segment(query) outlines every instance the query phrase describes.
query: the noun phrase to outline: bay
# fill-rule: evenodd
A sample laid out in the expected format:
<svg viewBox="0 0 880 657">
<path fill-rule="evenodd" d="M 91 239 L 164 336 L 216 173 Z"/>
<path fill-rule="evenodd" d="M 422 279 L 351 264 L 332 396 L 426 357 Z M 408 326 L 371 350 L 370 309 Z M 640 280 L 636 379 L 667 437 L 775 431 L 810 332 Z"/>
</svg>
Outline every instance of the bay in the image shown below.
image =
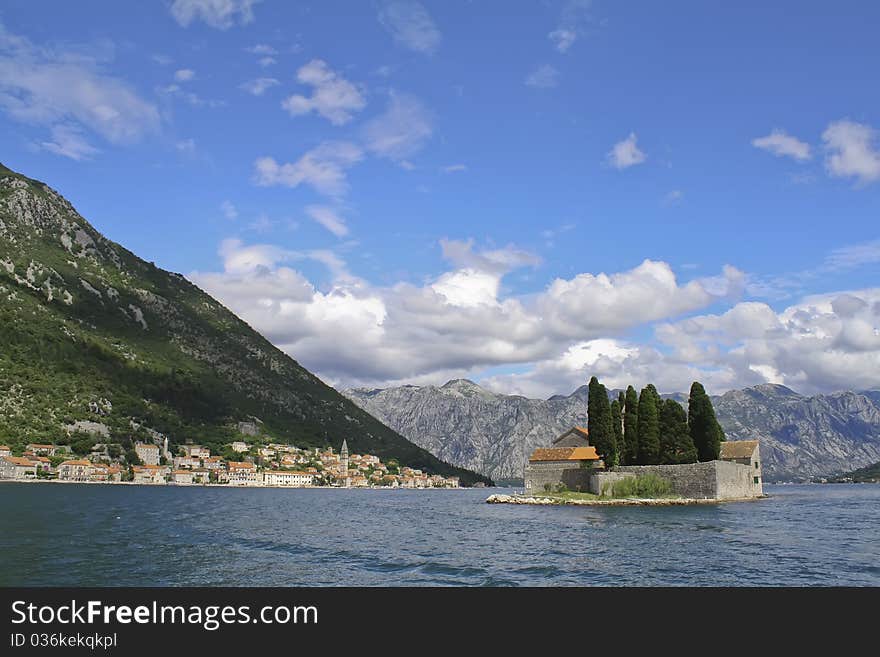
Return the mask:
<svg viewBox="0 0 880 657">
<path fill-rule="evenodd" d="M 505 489 L 419 490 L 333 490 L 2 483 L 0 487 L 0 586 L 631 586 L 880 586 L 880 485 L 765 485 L 769 499 L 751 502 L 669 507 L 543 507 L 485 504 L 488 495 Z"/>
</svg>

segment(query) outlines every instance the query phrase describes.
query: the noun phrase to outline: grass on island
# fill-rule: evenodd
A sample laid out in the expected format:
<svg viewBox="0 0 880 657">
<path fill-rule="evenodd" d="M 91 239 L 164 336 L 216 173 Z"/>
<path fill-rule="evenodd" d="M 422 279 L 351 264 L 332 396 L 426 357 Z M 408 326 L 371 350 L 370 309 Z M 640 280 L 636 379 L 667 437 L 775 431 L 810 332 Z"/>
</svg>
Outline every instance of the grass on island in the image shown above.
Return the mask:
<svg viewBox="0 0 880 657">
<path fill-rule="evenodd" d="M 672 486 L 669 481 L 657 475 L 651 473 L 627 478 L 616 482 L 612 485 L 608 484 L 603 488 L 603 496 L 591 493 L 571 491 L 563 486 L 534 495 L 536 497 L 545 497 L 561 501 L 586 501 L 620 499 L 680 499 L 681 496 L 672 492 Z"/>
</svg>

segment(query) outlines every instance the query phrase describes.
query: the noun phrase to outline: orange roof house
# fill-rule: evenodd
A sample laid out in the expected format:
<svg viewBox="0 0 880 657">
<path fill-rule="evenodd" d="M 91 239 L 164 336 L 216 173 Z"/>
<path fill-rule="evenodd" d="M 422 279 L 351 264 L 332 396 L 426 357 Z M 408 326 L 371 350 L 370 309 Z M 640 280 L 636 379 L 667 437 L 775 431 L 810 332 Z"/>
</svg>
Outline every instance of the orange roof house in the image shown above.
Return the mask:
<svg viewBox="0 0 880 657">
<path fill-rule="evenodd" d="M 596 461 L 600 458 L 593 446 L 583 446 L 579 447 L 545 448 L 537 448 L 529 458 L 529 462 L 568 461 Z"/>
</svg>

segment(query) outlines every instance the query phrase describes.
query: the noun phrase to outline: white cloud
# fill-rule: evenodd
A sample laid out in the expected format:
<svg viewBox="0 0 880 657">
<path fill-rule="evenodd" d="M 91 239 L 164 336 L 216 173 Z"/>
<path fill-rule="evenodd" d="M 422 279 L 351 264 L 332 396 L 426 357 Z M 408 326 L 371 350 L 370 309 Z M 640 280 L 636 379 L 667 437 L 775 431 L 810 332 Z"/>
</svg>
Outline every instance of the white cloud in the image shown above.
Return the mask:
<svg viewBox="0 0 880 657">
<path fill-rule="evenodd" d="M 442 170 L 445 173 L 449 173 L 462 172 L 467 171 L 468 167 L 464 164 L 458 163 L 459 164 L 448 165 L 443 167 Z"/>
<path fill-rule="evenodd" d="M 609 165 L 619 170 L 622 170 L 638 164 L 643 163 L 646 159 L 646 154 L 637 147 L 637 135 L 632 131 L 627 138 L 615 144 L 611 151 L 607 155 L 607 161 Z"/>
<path fill-rule="evenodd" d="M 298 82 L 313 87 L 311 98 L 301 95 L 291 95 L 282 102 L 282 107 L 294 117 L 315 111 L 335 125 L 342 125 L 350 121 L 354 112 L 359 111 L 365 107 L 366 103 L 360 91 L 351 83 L 329 68 L 325 62 L 319 59 L 314 59 L 299 69 L 297 73 Z"/>
<path fill-rule="evenodd" d="M 179 25 L 187 27 L 195 21 L 200 20 L 213 28 L 225 30 L 237 23 L 244 25 L 254 21 L 253 8 L 260 0 L 174 0 L 170 8 L 172 16 Z"/>
<path fill-rule="evenodd" d="M 180 69 L 175 72 L 174 77 L 176 81 L 182 82 L 189 81 L 195 78 L 195 72 L 191 69 Z"/>
<path fill-rule="evenodd" d="M 834 249 L 825 260 L 825 269 L 834 271 L 852 268 L 867 264 L 871 264 L 880 262 L 880 239 L 867 242 Z"/>
<path fill-rule="evenodd" d="M 542 292 L 521 297 L 505 294 L 503 280 L 511 271 L 539 264 L 537 256 L 512 246 L 478 250 L 471 241 L 442 240 L 441 247 L 450 268 L 420 286 L 402 282 L 379 288 L 351 275 L 337 254 L 326 252 L 293 253 L 276 247 L 228 242 L 220 249 L 224 260 L 223 272 L 192 274 L 194 280 L 305 365 L 332 383 L 369 385 L 442 376 L 496 366 L 549 363 L 564 356 L 569 364 L 590 359 L 593 352 L 612 352 L 618 360 L 637 351 L 614 336 L 646 322 L 666 319 L 720 300 L 697 281 L 679 285 L 667 264 L 647 262 L 632 271 L 609 274 L 582 274 L 569 281 L 555 281 Z M 333 281 L 322 290 L 288 265 L 305 258 L 326 263 Z M 617 351 L 599 348 L 615 343 Z"/>
<path fill-rule="evenodd" d="M 861 185 L 880 180 L 880 152 L 876 147 L 877 131 L 870 126 L 846 120 L 841 120 L 828 125 L 822 136 L 828 154 L 825 163 L 828 174 L 837 177 L 855 177 Z"/>
<path fill-rule="evenodd" d="M 663 204 L 668 206 L 671 205 L 675 205 L 679 203 L 683 200 L 684 196 L 683 192 L 680 190 L 673 190 L 666 194 L 663 200 Z"/>
<path fill-rule="evenodd" d="M 0 107 L 14 120 L 37 125 L 66 126 L 68 141 L 72 138 L 72 129 L 85 128 L 116 144 L 130 143 L 160 129 L 160 115 L 156 106 L 142 98 L 124 81 L 105 73 L 106 57 L 84 55 L 81 49 L 64 49 L 36 46 L 27 39 L 10 33 L 0 22 Z M 56 138 L 52 143 L 61 146 Z"/>
<path fill-rule="evenodd" d="M 206 99 L 193 92 L 183 89 L 179 84 L 171 84 L 166 86 L 157 88 L 157 93 L 170 99 L 179 99 L 194 107 L 209 107 L 214 108 L 224 106 L 225 102 L 220 100 Z"/>
<path fill-rule="evenodd" d="M 552 88 L 558 85 L 560 76 L 559 71 L 550 65 L 542 65 L 530 73 L 525 79 L 525 85 L 536 88 Z"/>
<path fill-rule="evenodd" d="M 82 135 L 80 130 L 73 126 L 59 125 L 52 128 L 52 141 L 45 141 L 38 144 L 39 148 L 77 161 L 88 160 L 100 151 L 90 144 Z"/>
<path fill-rule="evenodd" d="M 270 45 L 266 44 L 256 44 L 252 46 L 245 49 L 249 53 L 257 55 L 268 56 L 277 55 L 278 51 Z"/>
<path fill-rule="evenodd" d="M 266 56 L 268 57 L 263 57 L 258 60 L 259 65 L 264 68 L 273 65 L 277 63 L 277 61 L 275 58 Z"/>
<path fill-rule="evenodd" d="M 398 163 L 402 163 L 421 149 L 433 133 L 432 118 L 427 109 L 415 98 L 409 95 L 392 92 L 388 105 L 384 113 L 368 122 L 362 130 L 367 150 L 379 156 L 388 158 Z"/>
<path fill-rule="evenodd" d="M 175 147 L 180 154 L 189 155 L 193 155 L 196 150 L 196 144 L 194 139 L 190 138 L 184 140 L 180 140 L 175 143 Z"/>
<path fill-rule="evenodd" d="M 396 42 L 411 50 L 426 54 L 430 54 L 436 51 L 440 44 L 442 37 L 440 32 L 430 15 L 422 4 L 409 0 L 391 0 L 383 3 L 379 12 L 379 21 L 392 36 Z"/>
<path fill-rule="evenodd" d="M 237 209 L 233 203 L 229 200 L 225 200 L 220 204 L 220 209 L 223 214 L 226 218 L 230 220 L 234 220 L 238 218 L 238 213 Z"/>
<path fill-rule="evenodd" d="M 261 96 L 264 92 L 270 88 L 280 84 L 276 78 L 262 77 L 243 83 L 240 88 L 255 96 Z"/>
<path fill-rule="evenodd" d="M 577 33 L 571 29 L 560 28 L 549 33 L 548 38 L 555 43 L 553 44 L 559 52 L 564 53 L 573 45 L 577 38 Z"/>
<path fill-rule="evenodd" d="M 774 129 L 769 135 L 751 140 L 752 145 L 760 149 L 765 150 L 779 157 L 784 156 L 790 157 L 799 161 L 805 161 L 811 159 L 811 150 L 810 145 L 797 139 L 778 129 Z"/>
<path fill-rule="evenodd" d="M 311 186 L 320 193 L 331 196 L 338 196 L 344 194 L 348 188 L 345 171 L 362 160 L 363 154 L 358 146 L 349 142 L 325 142 L 307 152 L 294 163 L 279 164 L 273 157 L 262 157 L 255 161 L 255 181 L 258 185 L 267 186 L 281 185 L 294 188 L 304 183 Z"/>
<path fill-rule="evenodd" d="M 584 31 L 586 25 L 590 20 L 589 8 L 590 10 L 591 0 L 569 0 L 564 6 L 559 26 L 548 34 L 548 38 L 553 42 L 555 48 L 561 53 L 566 53 Z"/>
<path fill-rule="evenodd" d="M 306 208 L 306 213 L 316 222 L 338 237 L 344 237 L 350 232 L 344 218 L 340 216 L 338 212 L 332 208 L 325 206 L 311 205 Z"/>
</svg>

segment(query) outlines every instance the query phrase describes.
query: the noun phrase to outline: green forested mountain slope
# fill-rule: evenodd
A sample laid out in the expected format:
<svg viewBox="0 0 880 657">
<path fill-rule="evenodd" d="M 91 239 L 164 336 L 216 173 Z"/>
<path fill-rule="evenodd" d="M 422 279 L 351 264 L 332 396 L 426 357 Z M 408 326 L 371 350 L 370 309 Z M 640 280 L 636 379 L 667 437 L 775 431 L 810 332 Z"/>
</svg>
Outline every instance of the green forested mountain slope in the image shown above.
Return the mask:
<svg viewBox="0 0 880 657">
<path fill-rule="evenodd" d="M 314 376 L 181 275 L 163 271 L 100 235 L 63 197 L 42 183 L 26 178 L 0 165 L 0 443 L 44 442 L 69 439 L 69 426 L 110 431 L 110 441 L 125 444 L 151 430 L 165 434 L 173 444 L 191 440 L 217 448 L 238 436 L 237 422 L 259 422 L 265 434 L 279 441 L 304 446 L 340 445 L 344 437 L 354 452 L 367 452 L 435 473 L 460 475 L 464 484 L 487 479 L 449 465 L 403 438 Z"/>
</svg>

